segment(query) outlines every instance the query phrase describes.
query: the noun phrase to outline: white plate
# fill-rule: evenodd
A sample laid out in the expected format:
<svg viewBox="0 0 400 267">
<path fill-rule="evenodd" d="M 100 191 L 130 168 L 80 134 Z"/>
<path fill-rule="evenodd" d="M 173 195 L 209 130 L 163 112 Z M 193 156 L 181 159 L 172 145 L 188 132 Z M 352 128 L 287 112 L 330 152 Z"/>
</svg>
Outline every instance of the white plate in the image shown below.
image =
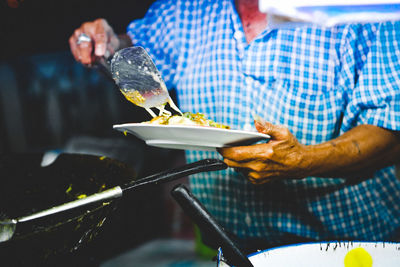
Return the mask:
<svg viewBox="0 0 400 267">
<path fill-rule="evenodd" d="M 139 123 L 129 123 L 125 124 L 115 125 L 112 127 L 122 132 L 127 132 L 134 135 L 143 140 L 150 146 L 175 149 L 200 150 L 215 150 L 216 148 L 227 147 L 235 145 L 247 145 L 262 140 L 268 140 L 269 136 L 261 133 L 237 130 L 230 130 L 210 127 L 194 126 L 166 125 L 154 125 Z"/>
</svg>

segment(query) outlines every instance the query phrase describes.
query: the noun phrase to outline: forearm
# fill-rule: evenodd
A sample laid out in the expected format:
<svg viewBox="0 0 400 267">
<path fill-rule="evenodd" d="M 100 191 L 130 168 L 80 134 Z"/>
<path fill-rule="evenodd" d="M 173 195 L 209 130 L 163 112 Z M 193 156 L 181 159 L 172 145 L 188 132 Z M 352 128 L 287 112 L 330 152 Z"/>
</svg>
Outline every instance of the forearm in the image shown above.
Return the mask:
<svg viewBox="0 0 400 267">
<path fill-rule="evenodd" d="M 317 145 L 307 146 L 308 153 L 307 158 L 307 163 L 309 171 L 309 176 L 326 177 L 344 177 L 367 176 L 371 175 L 374 171 L 393 164 L 400 161 L 400 137 L 399 132 L 395 132 L 371 125 L 361 125 L 349 131 L 337 138 L 327 142 Z"/>
</svg>

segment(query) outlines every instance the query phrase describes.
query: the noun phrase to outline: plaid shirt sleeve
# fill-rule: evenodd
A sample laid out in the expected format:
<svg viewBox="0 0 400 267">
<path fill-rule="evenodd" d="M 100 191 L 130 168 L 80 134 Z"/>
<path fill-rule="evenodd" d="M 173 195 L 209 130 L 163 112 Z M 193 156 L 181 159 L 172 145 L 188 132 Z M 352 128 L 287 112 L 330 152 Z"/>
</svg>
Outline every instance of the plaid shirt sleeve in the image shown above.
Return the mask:
<svg viewBox="0 0 400 267">
<path fill-rule="evenodd" d="M 400 130 L 400 30 L 400 22 L 386 22 L 388 23 L 377 24 L 365 27 L 358 34 L 354 47 L 355 67 L 359 75 L 356 79 L 355 87 L 348 94 L 349 98 L 349 102 L 345 112 L 344 124 L 342 129 L 346 131 L 358 125 L 365 124 L 370 124 L 396 131 Z M 352 33 L 357 35 L 357 32 Z"/>
<path fill-rule="evenodd" d="M 168 88 L 173 88 L 177 66 L 178 56 L 178 47 L 175 28 L 176 26 L 176 1 L 168 0 L 156 1 L 148 10 L 144 18 L 133 21 L 127 26 L 127 33 L 130 37 L 134 45 L 143 46 L 151 56 L 160 72 Z"/>
</svg>

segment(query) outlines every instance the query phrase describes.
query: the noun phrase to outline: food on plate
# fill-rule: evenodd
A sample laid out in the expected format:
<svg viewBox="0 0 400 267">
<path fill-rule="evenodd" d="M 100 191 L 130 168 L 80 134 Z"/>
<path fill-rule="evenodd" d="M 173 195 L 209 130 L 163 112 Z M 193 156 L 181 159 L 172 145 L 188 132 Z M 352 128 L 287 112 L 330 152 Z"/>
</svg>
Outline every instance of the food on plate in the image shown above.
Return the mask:
<svg viewBox="0 0 400 267">
<path fill-rule="evenodd" d="M 120 90 L 127 100 L 138 106 L 143 107 L 153 118 L 157 116 L 151 109 L 152 105 L 157 97 L 161 97 L 162 98 L 167 97 L 166 102 L 161 105 L 152 107 L 159 110 L 159 116 L 164 115 L 171 116 L 171 112 L 165 109 L 166 104 L 168 103 L 170 107 L 180 114 L 182 115 L 182 113 L 176 105 L 168 94 L 167 89 L 165 88 L 158 91 L 152 92 L 153 96 L 151 97 L 152 101 L 147 100 L 145 96 L 136 90 L 125 89 L 120 89 Z"/>
<path fill-rule="evenodd" d="M 196 113 L 186 112 L 181 115 L 172 115 L 172 116 L 164 114 L 161 115 L 153 118 L 152 120 L 144 122 L 142 122 L 147 124 L 164 125 L 182 125 L 197 126 L 201 126 L 214 127 L 224 129 L 230 129 L 230 127 L 229 126 L 218 123 L 206 118 L 204 114 L 200 113 Z"/>
</svg>

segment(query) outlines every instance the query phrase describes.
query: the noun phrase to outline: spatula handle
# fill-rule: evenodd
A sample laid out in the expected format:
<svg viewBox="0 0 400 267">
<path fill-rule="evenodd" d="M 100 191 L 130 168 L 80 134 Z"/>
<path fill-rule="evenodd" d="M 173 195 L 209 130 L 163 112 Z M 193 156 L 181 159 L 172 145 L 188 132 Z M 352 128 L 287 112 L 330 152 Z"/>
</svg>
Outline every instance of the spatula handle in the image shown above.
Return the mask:
<svg viewBox="0 0 400 267">
<path fill-rule="evenodd" d="M 122 196 L 122 189 L 118 186 L 111 188 L 102 192 L 93 194 L 84 198 L 65 203 L 61 205 L 50 208 L 27 216 L 21 217 L 16 220 L 19 222 L 23 222 L 32 220 L 48 216 L 59 213 L 79 207 L 91 204 L 96 202 L 103 201 L 109 199 L 118 198 Z"/>
<path fill-rule="evenodd" d="M 102 57 L 97 57 L 93 65 L 96 68 L 102 73 L 110 80 L 114 82 L 114 80 L 111 71 L 111 57 L 108 57 L 104 56 Z"/>
</svg>

